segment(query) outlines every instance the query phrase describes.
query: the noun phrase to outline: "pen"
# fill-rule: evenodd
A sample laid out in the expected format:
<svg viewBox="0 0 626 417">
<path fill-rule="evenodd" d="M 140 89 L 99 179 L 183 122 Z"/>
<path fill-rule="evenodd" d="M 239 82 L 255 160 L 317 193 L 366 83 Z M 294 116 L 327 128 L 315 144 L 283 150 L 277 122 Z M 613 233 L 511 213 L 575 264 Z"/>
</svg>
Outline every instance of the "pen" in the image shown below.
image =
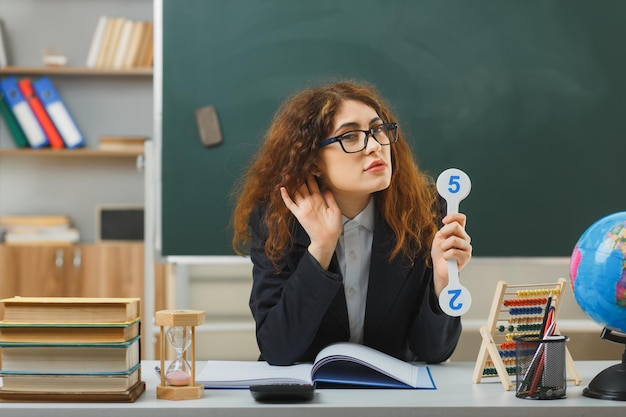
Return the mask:
<svg viewBox="0 0 626 417">
<path fill-rule="evenodd" d="M 543 336 L 551 336 L 555 333 L 554 332 L 556 326 L 556 323 L 554 319 L 555 309 L 552 305 L 549 309 L 548 318 L 547 318 Z"/>
<path fill-rule="evenodd" d="M 540 357 L 542 353 L 542 345 L 539 345 L 533 356 L 520 384 L 518 391 L 522 391 L 526 388 L 530 389 L 530 385 L 531 386 L 534 379 L 534 376 L 538 369 L 538 365 L 540 361 Z"/>
<path fill-rule="evenodd" d="M 545 308 L 544 315 L 542 323 L 540 330 L 539 338 L 542 339 L 544 335 L 548 318 L 551 308 L 552 296 L 550 295 L 547 300 L 547 302 Z"/>
<path fill-rule="evenodd" d="M 535 371 L 529 390 L 530 395 L 532 395 L 536 392 L 541 376 L 543 373 L 544 363 L 545 361 L 543 352 L 546 346 L 542 343 L 537 350 L 541 353 L 540 354 L 539 362 Z"/>
</svg>

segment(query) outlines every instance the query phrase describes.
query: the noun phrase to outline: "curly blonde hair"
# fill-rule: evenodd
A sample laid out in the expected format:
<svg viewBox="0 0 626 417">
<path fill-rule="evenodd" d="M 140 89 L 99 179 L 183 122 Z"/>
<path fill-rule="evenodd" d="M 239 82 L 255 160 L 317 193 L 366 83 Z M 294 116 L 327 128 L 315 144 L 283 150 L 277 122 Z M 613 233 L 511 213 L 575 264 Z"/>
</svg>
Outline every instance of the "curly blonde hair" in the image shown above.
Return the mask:
<svg viewBox="0 0 626 417">
<path fill-rule="evenodd" d="M 398 121 L 391 112 L 390 107 L 371 85 L 361 82 L 343 81 L 316 88 L 309 88 L 288 98 L 277 111 L 267 132 L 261 147 L 253 157 L 251 164 L 240 180 L 235 192 L 238 197 L 233 216 L 233 249 L 240 255 L 247 254 L 251 237 L 249 229 L 249 216 L 256 206 L 267 206 L 263 221 L 269 232 L 265 245 L 266 254 L 275 264 L 292 244 L 292 232 L 297 221 L 284 204 L 279 190 L 282 185 L 291 194 L 304 183 L 307 173 L 313 172 L 319 157 L 319 141 L 326 138 L 332 130 L 335 117 L 345 100 L 355 100 L 372 107 L 385 122 Z M 390 187 L 376 193 L 375 198 L 378 212 L 395 234 L 395 245 L 389 256 L 389 260 L 401 253 L 412 260 L 420 254 L 430 263 L 429 250 L 436 231 L 439 216 L 438 199 L 431 177 L 421 172 L 400 129 L 398 141 L 392 145 L 392 175 Z"/>
</svg>

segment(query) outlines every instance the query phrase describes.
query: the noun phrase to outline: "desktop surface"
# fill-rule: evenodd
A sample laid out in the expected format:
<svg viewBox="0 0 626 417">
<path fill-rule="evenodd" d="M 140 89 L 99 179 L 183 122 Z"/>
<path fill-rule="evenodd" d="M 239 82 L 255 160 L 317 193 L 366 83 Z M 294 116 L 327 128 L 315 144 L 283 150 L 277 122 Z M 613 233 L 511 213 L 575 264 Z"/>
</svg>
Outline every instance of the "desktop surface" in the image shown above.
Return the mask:
<svg viewBox="0 0 626 417">
<path fill-rule="evenodd" d="M 608 416 L 623 416 L 626 402 L 596 399 L 584 397 L 582 391 L 596 374 L 619 361 L 576 361 L 576 366 L 582 378 L 582 382 L 578 387 L 568 380 L 567 398 L 556 400 L 532 400 L 516 398 L 514 390 L 505 391 L 498 377 L 484 378 L 478 385 L 472 382 L 474 362 L 450 362 L 438 365 L 430 365 L 432 376 L 437 386 L 437 390 L 351 389 L 318 389 L 312 401 L 292 404 L 269 404 L 256 402 L 247 389 L 219 390 L 205 390 L 203 399 L 174 401 L 156 399 L 156 386 L 161 382 L 154 370 L 159 361 L 142 361 L 142 378 L 146 383 L 146 391 L 135 403 L 0 403 L 0 416 L 23 417 L 55 416 L 64 417 L 102 416 L 149 417 L 172 416 L 181 417 L 196 416 L 211 417 L 248 416 L 252 417 L 315 416 L 367 417 L 372 416 L 440 416 L 486 417 L 546 415 L 553 417 L 565 417 L 597 415 Z"/>
</svg>

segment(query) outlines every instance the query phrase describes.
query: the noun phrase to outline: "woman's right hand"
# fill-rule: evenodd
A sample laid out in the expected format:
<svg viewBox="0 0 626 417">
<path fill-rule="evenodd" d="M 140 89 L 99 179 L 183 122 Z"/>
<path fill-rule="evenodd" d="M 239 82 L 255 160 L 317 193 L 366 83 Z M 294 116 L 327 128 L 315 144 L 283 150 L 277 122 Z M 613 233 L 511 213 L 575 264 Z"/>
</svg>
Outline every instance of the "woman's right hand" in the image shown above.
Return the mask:
<svg viewBox="0 0 626 417">
<path fill-rule="evenodd" d="M 321 191 L 317 182 L 313 175 L 308 174 L 305 183 L 297 189 L 293 196 L 290 196 L 285 187 L 280 188 L 281 196 L 286 206 L 296 218 L 307 233 L 311 241 L 308 250 L 324 269 L 328 268 L 337 244 L 338 239 L 342 231 L 341 212 L 330 190 Z"/>
</svg>

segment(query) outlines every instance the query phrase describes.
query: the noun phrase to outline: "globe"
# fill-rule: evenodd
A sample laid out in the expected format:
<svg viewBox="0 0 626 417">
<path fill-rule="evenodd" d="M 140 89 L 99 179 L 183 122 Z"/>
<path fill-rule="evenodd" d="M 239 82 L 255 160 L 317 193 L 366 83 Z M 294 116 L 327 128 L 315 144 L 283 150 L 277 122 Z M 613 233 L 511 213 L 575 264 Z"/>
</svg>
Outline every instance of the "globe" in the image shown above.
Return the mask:
<svg viewBox="0 0 626 417">
<path fill-rule="evenodd" d="M 613 330 L 626 333 L 626 212 L 618 212 L 599 219 L 584 232 L 574 247 L 570 263 L 570 282 L 576 302 L 587 316 L 596 322 Z"/>
<path fill-rule="evenodd" d="M 585 230 L 574 247 L 570 262 L 570 281 L 575 300 L 587 316 L 604 327 L 602 337 L 609 340 L 626 344 L 626 304 L 626 212 L 618 212 L 599 219 Z M 583 395 L 593 398 L 626 401 L 626 350 L 621 363 L 607 368 L 594 377 L 587 388 L 583 389 Z M 617 335 L 613 332 L 622 333 Z"/>
</svg>

